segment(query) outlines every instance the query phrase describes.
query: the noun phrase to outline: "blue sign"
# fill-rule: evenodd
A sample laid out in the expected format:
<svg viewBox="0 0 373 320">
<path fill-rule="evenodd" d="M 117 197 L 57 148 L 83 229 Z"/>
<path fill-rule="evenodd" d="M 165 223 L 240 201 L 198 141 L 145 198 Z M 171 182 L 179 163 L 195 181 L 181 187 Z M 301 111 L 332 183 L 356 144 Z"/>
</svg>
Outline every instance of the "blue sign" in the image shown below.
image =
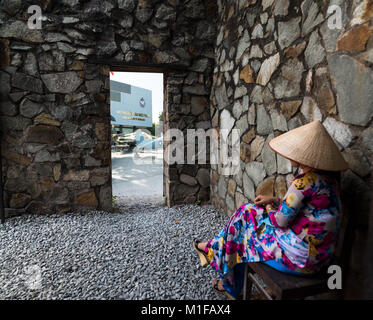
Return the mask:
<svg viewBox="0 0 373 320">
<path fill-rule="evenodd" d="M 142 88 L 111 80 L 110 83 L 110 88 L 111 92 L 110 97 L 111 119 L 111 124 L 117 125 L 143 127 L 152 127 L 152 91 L 147 89 Z"/>
</svg>

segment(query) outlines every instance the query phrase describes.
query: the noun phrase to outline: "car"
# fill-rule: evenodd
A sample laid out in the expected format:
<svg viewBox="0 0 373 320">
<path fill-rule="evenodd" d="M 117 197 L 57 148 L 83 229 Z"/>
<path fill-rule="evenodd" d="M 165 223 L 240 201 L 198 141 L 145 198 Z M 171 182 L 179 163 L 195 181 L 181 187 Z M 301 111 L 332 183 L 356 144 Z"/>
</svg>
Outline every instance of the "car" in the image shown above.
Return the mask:
<svg viewBox="0 0 373 320">
<path fill-rule="evenodd" d="M 125 143 L 129 141 L 124 137 L 118 137 L 117 140 L 117 144 L 127 144 Z"/>
</svg>

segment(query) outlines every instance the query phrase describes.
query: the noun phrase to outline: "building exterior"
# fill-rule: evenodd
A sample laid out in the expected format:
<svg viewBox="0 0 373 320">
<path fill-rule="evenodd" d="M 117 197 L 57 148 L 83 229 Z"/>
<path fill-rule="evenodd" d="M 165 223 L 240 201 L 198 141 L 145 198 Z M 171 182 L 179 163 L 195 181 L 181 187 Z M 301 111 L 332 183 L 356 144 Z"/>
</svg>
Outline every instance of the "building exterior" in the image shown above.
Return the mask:
<svg viewBox="0 0 373 320">
<path fill-rule="evenodd" d="M 147 128 L 152 127 L 152 92 L 149 90 L 134 86 L 112 80 L 110 80 L 110 101 L 111 119 L 112 133 L 121 134 L 131 133 L 140 128 Z"/>
</svg>

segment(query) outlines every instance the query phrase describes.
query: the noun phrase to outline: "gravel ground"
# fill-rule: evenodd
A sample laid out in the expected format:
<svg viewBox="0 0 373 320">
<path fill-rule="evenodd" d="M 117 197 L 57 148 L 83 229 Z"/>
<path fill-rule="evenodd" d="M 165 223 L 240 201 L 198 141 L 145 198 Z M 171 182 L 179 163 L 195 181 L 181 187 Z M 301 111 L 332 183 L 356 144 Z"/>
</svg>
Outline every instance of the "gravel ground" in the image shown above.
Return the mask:
<svg viewBox="0 0 373 320">
<path fill-rule="evenodd" d="M 148 201 L 144 198 L 141 204 L 134 200 L 120 199 L 127 205 L 117 205 L 120 212 L 116 213 L 94 212 L 83 214 L 74 213 L 62 215 L 41 216 L 29 215 L 9 219 L 4 225 L 0 226 L 0 299 L 187 299 L 206 299 L 210 300 L 225 299 L 222 295 L 214 292 L 210 285 L 211 280 L 216 274 L 211 267 L 202 268 L 192 246 L 193 236 L 206 240 L 217 234 L 226 223 L 227 218 L 221 216 L 213 206 L 202 206 L 186 205 L 169 208 L 154 204 L 154 199 Z"/>
</svg>

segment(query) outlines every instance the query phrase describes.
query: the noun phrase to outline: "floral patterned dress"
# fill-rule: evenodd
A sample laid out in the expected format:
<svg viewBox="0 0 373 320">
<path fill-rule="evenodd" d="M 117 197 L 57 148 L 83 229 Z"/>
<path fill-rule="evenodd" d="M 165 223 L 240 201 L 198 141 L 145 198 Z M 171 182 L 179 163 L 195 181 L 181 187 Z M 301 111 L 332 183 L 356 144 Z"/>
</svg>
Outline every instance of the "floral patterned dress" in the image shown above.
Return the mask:
<svg viewBox="0 0 373 320">
<path fill-rule="evenodd" d="M 318 271 L 329 262 L 336 246 L 340 215 L 342 209 L 337 181 L 333 178 L 321 172 L 311 171 L 310 172 L 298 174 L 293 180 L 286 194 L 280 203 L 279 208 L 268 213 L 262 208 L 252 203 L 243 204 L 228 221 L 226 225 L 220 233 L 206 245 L 206 251 L 211 266 L 218 272 L 221 279 L 228 279 L 229 283 L 233 281 L 233 268 L 238 264 L 246 262 L 256 262 L 274 260 L 288 269 L 305 274 L 310 274 Z"/>
</svg>

